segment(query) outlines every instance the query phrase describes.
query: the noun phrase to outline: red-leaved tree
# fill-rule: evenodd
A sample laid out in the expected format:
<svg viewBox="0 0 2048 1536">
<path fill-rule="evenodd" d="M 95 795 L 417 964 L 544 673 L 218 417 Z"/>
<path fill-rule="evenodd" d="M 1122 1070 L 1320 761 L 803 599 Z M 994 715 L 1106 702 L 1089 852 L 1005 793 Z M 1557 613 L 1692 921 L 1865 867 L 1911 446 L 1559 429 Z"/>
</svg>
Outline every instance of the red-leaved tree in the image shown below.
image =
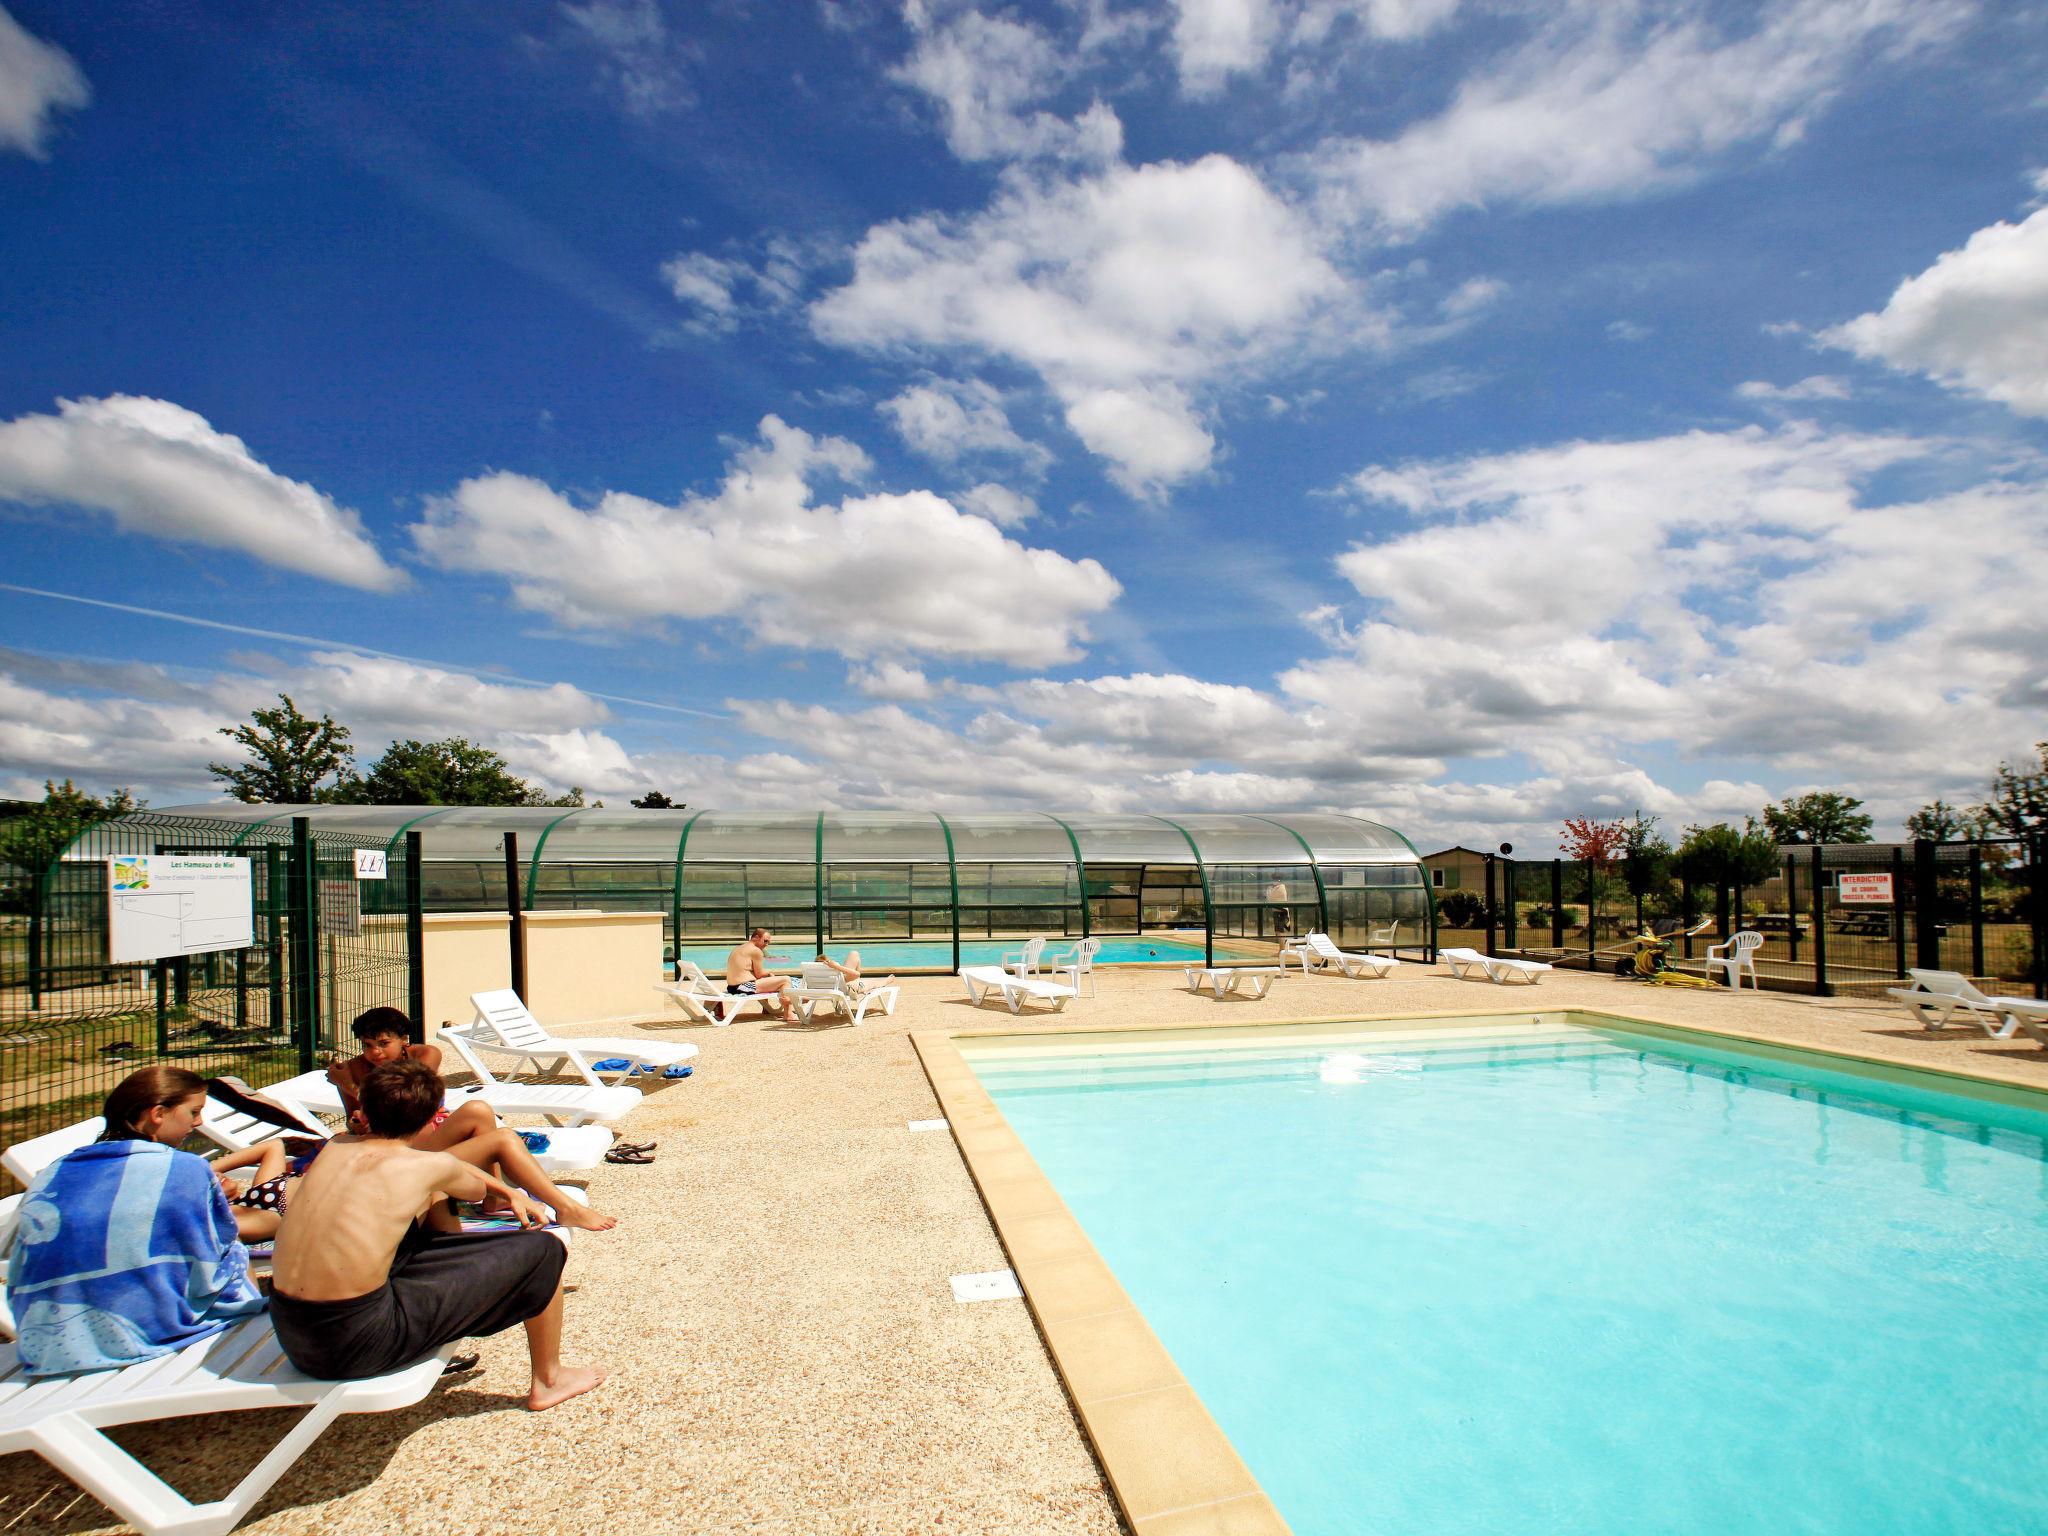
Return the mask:
<svg viewBox="0 0 2048 1536">
<path fill-rule="evenodd" d="M 1627 823 L 1619 820 L 1609 822 L 1582 817 L 1565 818 L 1561 840 L 1562 851 L 1569 858 L 1602 866 L 1612 863 L 1625 846 L 1627 838 Z"/>
</svg>

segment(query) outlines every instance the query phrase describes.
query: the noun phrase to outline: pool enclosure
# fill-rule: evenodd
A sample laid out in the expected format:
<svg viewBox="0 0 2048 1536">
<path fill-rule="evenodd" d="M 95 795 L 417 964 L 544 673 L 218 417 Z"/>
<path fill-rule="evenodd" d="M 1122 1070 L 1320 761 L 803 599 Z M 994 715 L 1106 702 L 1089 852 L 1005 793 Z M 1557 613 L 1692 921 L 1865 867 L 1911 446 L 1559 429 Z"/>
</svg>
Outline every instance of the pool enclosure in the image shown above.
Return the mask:
<svg viewBox="0 0 2048 1536">
<path fill-rule="evenodd" d="M 661 912 L 671 954 L 726 946 L 758 925 L 775 930 L 778 951 L 856 945 L 897 969 L 951 969 L 963 944 L 1045 935 L 1060 939 L 1168 936 L 1222 959 L 1267 957 L 1286 935 L 1322 929 L 1343 946 L 1425 951 L 1432 943 L 1433 906 L 1419 856 L 1402 835 L 1373 821 L 1339 814 L 1118 814 L 855 812 L 253 805 L 214 802 L 139 813 L 101 829 L 146 843 L 152 821 L 230 823 L 238 847 L 287 841 L 293 817 L 308 817 L 315 833 L 345 831 L 358 842 L 382 838 L 396 867 L 409 833 L 419 833 L 424 906 L 430 911 L 570 909 Z"/>
</svg>

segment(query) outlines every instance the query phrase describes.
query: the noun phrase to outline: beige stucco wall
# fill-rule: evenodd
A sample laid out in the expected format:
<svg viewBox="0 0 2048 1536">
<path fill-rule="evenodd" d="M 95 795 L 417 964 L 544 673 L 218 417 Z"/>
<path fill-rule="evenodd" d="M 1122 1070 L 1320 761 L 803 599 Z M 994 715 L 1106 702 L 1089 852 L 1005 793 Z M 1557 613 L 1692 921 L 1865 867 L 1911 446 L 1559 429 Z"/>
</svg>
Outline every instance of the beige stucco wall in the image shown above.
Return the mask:
<svg viewBox="0 0 2048 1536">
<path fill-rule="evenodd" d="M 434 1039 L 442 1022 L 468 1023 L 474 1013 L 469 994 L 510 987 L 508 915 L 501 913 L 434 914 L 423 917 L 425 944 L 425 1020 L 428 1040 Z"/>
<path fill-rule="evenodd" d="M 660 1000 L 651 988 L 663 978 L 663 918 L 661 912 L 542 911 L 523 914 L 528 985 L 526 1001 L 531 1012 L 545 1025 L 643 1018 L 657 1011 Z"/>
</svg>

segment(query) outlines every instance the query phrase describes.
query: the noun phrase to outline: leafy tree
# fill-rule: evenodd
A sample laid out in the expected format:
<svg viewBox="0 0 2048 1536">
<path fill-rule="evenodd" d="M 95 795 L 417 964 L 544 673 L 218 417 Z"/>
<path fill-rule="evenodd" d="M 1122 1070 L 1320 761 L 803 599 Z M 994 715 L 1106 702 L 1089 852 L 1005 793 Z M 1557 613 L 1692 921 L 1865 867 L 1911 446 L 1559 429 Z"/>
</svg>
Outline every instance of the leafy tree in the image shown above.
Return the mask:
<svg viewBox="0 0 2048 1536">
<path fill-rule="evenodd" d="M 415 739 L 392 743 L 353 788 L 359 801 L 372 804 L 419 804 L 459 806 L 514 806 L 551 804 L 545 794 L 510 772 L 502 755 L 459 736 L 425 743 Z M 581 805 L 583 800 L 579 789 L 567 803 Z"/>
<path fill-rule="evenodd" d="M 1861 812 L 1862 800 L 1834 792 L 1824 791 L 1785 797 L 1779 804 L 1763 808 L 1763 826 L 1776 844 L 1869 843 L 1874 818 Z"/>
<path fill-rule="evenodd" d="M 349 730 L 324 713 L 317 721 L 301 713 L 289 695 L 279 694 L 279 708 L 253 710 L 250 723 L 218 730 L 243 746 L 251 760 L 239 765 L 211 763 L 208 771 L 227 783 L 233 797 L 248 803 L 303 804 L 336 797 L 336 791 L 352 783 L 354 757 Z"/>
<path fill-rule="evenodd" d="M 61 785 L 46 779 L 44 800 L 27 813 L 0 826 L 0 862 L 39 871 L 47 867 L 88 826 L 144 808 L 125 787 L 103 798 L 80 791 L 68 777 Z"/>
<path fill-rule="evenodd" d="M 2048 829 L 2048 740 L 2034 744 L 2039 761 L 2037 767 L 2023 759 L 2018 768 L 2002 760 L 1995 773 L 1990 801 L 1973 809 L 1984 829 L 2013 837 L 2028 836 Z"/>
<path fill-rule="evenodd" d="M 1773 837 L 1751 820 L 1741 832 L 1724 823 L 1688 827 L 1673 859 L 1676 872 L 1696 886 L 1717 885 L 1760 885 L 1777 873 L 1777 844 Z"/>
<path fill-rule="evenodd" d="M 633 799 L 629 802 L 634 808 L 653 809 L 687 809 L 686 805 L 672 801 L 666 794 L 658 790 L 650 790 L 646 795 Z"/>
<path fill-rule="evenodd" d="M 1974 814 L 1950 805 L 1938 798 L 1906 818 L 1906 830 L 1912 838 L 1940 842 L 1975 836 L 1979 829 L 1978 819 Z"/>
<path fill-rule="evenodd" d="M 1601 866 L 1611 863 L 1624 846 L 1626 837 L 1626 823 L 1619 821 L 1606 822 L 1581 817 L 1565 819 L 1560 841 L 1565 857 Z"/>
<path fill-rule="evenodd" d="M 1662 890 L 1669 882 L 1674 854 L 1670 844 L 1657 830 L 1659 817 L 1645 815 L 1639 808 L 1630 820 L 1622 824 L 1623 836 L 1624 880 L 1630 895 L 1641 897 Z"/>
</svg>

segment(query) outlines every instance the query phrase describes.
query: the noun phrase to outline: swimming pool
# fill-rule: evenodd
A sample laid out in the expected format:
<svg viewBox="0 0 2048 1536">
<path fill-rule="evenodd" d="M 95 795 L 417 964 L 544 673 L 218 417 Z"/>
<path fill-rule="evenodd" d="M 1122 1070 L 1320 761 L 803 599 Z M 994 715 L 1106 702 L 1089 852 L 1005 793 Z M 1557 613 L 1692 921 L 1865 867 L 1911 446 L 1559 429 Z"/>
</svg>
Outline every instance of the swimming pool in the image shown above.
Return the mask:
<svg viewBox="0 0 2048 1536">
<path fill-rule="evenodd" d="M 859 950 L 864 974 L 925 969 L 951 970 L 953 966 L 951 942 L 879 941 L 832 942 L 826 952 L 842 962 L 849 950 Z M 1154 938 L 1102 938 L 1096 964 L 1144 962 L 1200 963 L 1205 952 L 1201 943 Z M 1000 964 L 1003 956 L 1021 950 L 1024 940 L 961 940 L 960 961 L 962 965 Z M 771 944 L 770 966 L 787 971 L 814 957 L 815 951 L 779 938 Z M 709 946 L 685 946 L 681 954 L 709 972 L 722 973 L 731 944 Z M 1072 948 L 1078 940 L 1054 938 L 1047 943 L 1048 954 Z"/>
<path fill-rule="evenodd" d="M 2048 1259 L 2048 1113 L 1949 1090 L 1932 1074 L 1865 1075 L 1809 1053 L 1765 1053 L 1549 1015 L 1522 1022 L 1396 1027 L 1289 1041 L 1236 1030 L 1221 1048 L 1135 1033 L 1107 1052 L 1034 1041 L 957 1042 L 978 1077 L 1276 1505 L 1298 1532 L 1907 1532 L 2048 1530 L 2037 1386 L 2048 1357 L 2035 1307 Z"/>
</svg>

